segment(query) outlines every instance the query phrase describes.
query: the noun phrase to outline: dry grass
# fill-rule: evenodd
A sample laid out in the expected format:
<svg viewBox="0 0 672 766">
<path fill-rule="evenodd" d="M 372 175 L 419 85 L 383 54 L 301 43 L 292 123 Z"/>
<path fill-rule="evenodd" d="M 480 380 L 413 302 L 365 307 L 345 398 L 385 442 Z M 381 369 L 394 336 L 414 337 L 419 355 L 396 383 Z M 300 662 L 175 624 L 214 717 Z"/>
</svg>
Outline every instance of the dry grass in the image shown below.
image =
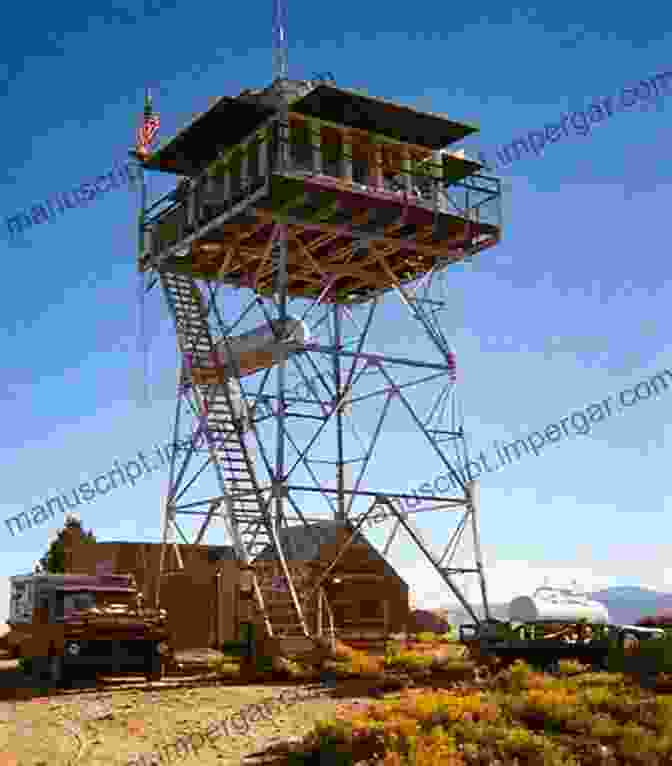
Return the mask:
<svg viewBox="0 0 672 766">
<path fill-rule="evenodd" d="M 136 754 L 152 752 L 175 741 L 180 735 L 203 731 L 209 723 L 223 720 L 249 705 L 277 696 L 288 687 L 250 686 L 213 687 L 189 689 L 118 690 L 110 693 L 67 694 L 12 703 L 0 703 L 0 766 L 126 766 Z M 319 719 L 334 711 L 336 703 L 328 698 L 300 702 L 290 707 L 278 703 L 272 720 L 258 720 L 251 724 L 248 733 L 231 727 L 231 737 L 223 736 L 214 742 L 217 748 L 207 745 L 197 752 L 176 762 L 174 752 L 170 762 L 216 766 L 239 764 L 242 756 L 271 743 L 307 733 Z"/>
</svg>

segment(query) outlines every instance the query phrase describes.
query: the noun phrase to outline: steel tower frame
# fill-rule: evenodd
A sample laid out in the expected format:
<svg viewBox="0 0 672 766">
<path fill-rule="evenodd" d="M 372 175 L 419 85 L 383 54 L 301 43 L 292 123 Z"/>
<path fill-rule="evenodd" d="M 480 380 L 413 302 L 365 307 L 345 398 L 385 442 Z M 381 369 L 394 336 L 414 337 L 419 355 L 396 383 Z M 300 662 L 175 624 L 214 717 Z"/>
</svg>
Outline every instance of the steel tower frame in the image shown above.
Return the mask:
<svg viewBox="0 0 672 766">
<path fill-rule="evenodd" d="M 161 575 L 164 571 L 166 547 L 172 546 L 181 568 L 182 564 L 174 532 L 186 543 L 201 544 L 210 525 L 220 518 L 241 562 L 248 564 L 270 542 L 275 547 L 287 580 L 291 582 L 278 532 L 294 523 L 309 523 L 294 494 L 321 494 L 338 518 L 351 520 L 358 531 L 369 519 L 393 518 L 396 522 L 382 553 L 386 556 L 401 528 L 407 532 L 473 619 L 478 619 L 453 576 L 472 572 L 478 576 L 487 617 L 487 597 L 477 524 L 478 500 L 475 483 L 466 481 L 441 446 L 448 441 L 460 446 L 466 463 L 465 432 L 453 413 L 447 428 L 440 411 L 455 394 L 453 358 L 436 318 L 445 303 L 432 296 L 432 280 L 440 281 L 446 272 L 424 276 L 416 290 L 399 286 L 396 291 L 411 317 L 419 323 L 428 339 L 443 358 L 443 363 L 394 357 L 364 351 L 372 321 L 382 302 L 380 296 L 361 304 L 366 314 L 365 326 L 354 332 L 355 349 L 343 348 L 344 319 L 353 309 L 328 301 L 329 287 L 302 312 L 305 319 L 317 313 L 317 326 L 332 318 L 332 343 L 316 344 L 290 354 L 274 368 L 265 370 L 255 391 L 238 378 L 249 410 L 254 413 L 245 439 L 260 457 L 271 481 L 254 487 L 260 513 L 238 515 L 217 458 L 217 432 L 210 433 L 206 413 L 216 400 L 215 392 L 203 392 L 189 382 L 189 360 L 183 357 L 180 371 L 173 441 L 176 445 L 185 443 L 180 428 L 186 414 L 193 415 L 194 437 L 186 450 L 174 450 L 170 463 L 169 486 L 164 523 Z M 380 436 L 392 400 L 399 401 L 455 483 L 462 488 L 462 496 L 449 498 L 364 488 L 366 471 Z M 201 293 L 208 324 L 220 337 L 226 337 L 256 306 L 267 321 L 289 317 L 294 301 L 287 296 L 287 229 L 279 224 L 275 241 L 277 258 L 276 294 L 270 299 L 254 295 L 232 323 L 224 320 L 217 299 L 222 286 L 209 284 Z M 348 464 L 343 447 L 349 407 L 379 397 L 385 400 L 354 484 L 348 489 L 345 473 Z M 400 502 L 411 498 L 434 504 L 435 509 L 456 509 L 463 514 L 442 556 L 436 556 Z M 311 469 L 312 448 L 328 423 L 335 429 L 337 460 L 328 462 L 336 469 L 336 488 L 324 487 Z M 431 379 L 445 382 L 425 422 L 409 400 L 409 388 Z M 215 469 L 221 492 L 187 504 L 179 501 L 209 465 Z M 451 565 L 459 543 L 471 530 L 476 560 L 471 568 Z M 312 441 L 301 450 L 291 428 L 295 419 L 321 423 Z M 307 392 L 300 412 L 300 397 L 288 397 L 287 368 L 292 363 Z M 189 541 L 176 519 L 178 515 L 204 517 L 194 540 Z M 394 375 L 394 368 L 406 367 L 425 375 L 419 382 L 401 384 Z M 258 431 L 261 423 L 275 422 L 275 457 Z M 378 388 L 358 396 L 357 384 L 375 372 L 381 379 Z M 314 480 L 309 484 L 290 478 L 298 465 L 306 467 Z M 313 358 L 326 357 L 334 364 L 331 383 Z M 167 275 L 161 275 L 165 294 L 180 334 L 180 321 L 170 292 L 165 286 Z M 368 501 L 369 510 L 355 514 L 352 509 L 357 497 Z M 205 462 L 194 468 L 201 442 L 207 442 Z M 278 378 L 275 393 L 270 390 L 269 381 L 274 372 Z M 300 362 L 305 360 L 315 376 L 311 379 Z M 306 411 L 311 407 L 323 410 L 319 416 Z"/>
<path fill-rule="evenodd" d="M 391 518 L 396 522 L 382 553 L 386 556 L 399 531 L 404 529 L 476 624 L 480 620 L 454 577 L 474 573 L 479 581 L 485 617 L 490 617 L 478 529 L 478 487 L 456 469 L 444 445 L 451 444 L 468 465 L 464 429 L 453 412 L 446 417 L 447 404 L 455 404 L 454 357 L 441 326 L 439 314 L 447 302 L 440 292 L 454 257 L 440 261 L 413 284 L 403 284 L 390 272 L 393 289 L 345 304 L 332 288 L 334 278 L 325 271 L 320 294 L 312 298 L 291 296 L 288 291 L 288 240 L 292 235 L 285 216 L 276 220 L 261 269 L 273 276 L 271 296 L 255 293 L 237 308 L 231 296 L 256 287 L 255 280 L 238 284 L 201 280 L 188 273 L 170 272 L 158 257 L 149 262 L 175 323 L 180 357 L 172 453 L 163 524 L 162 546 L 157 603 L 168 550 L 173 549 L 179 569 L 184 567 L 176 535 L 187 545 L 202 543 L 209 528 L 219 519 L 243 567 L 250 567 L 262 552 L 271 549 L 290 594 L 299 633 L 311 635 L 284 548 L 283 530 L 298 523 L 311 527 L 302 507 L 305 496 L 321 497 L 338 520 L 351 522 L 355 530 L 318 583 L 317 589 L 368 519 Z M 455 497 L 417 494 L 366 485 L 366 475 L 393 401 L 408 415 L 416 432 L 459 490 Z M 242 377 L 229 341 L 256 312 L 281 341 L 279 327 L 294 317 L 312 321 L 314 329 L 328 328 L 328 341 L 288 345 L 276 364 L 249 377 Z M 374 318 L 383 313 L 389 292 L 395 293 L 438 358 L 435 362 L 374 352 L 367 347 Z M 441 557 L 434 554 L 401 502 L 413 498 L 431 504 L 432 510 L 454 510 L 462 515 Z M 374 401 L 382 403 L 368 445 L 357 460 L 346 457 L 346 434 L 352 409 L 359 404 L 369 408 Z M 425 418 L 410 394 L 429 382 L 441 387 Z M 473 564 L 459 567 L 453 562 L 459 544 L 471 531 Z M 184 503 L 184 497 L 210 470 L 216 486 L 194 501 Z M 254 595 L 269 635 L 275 634 L 258 580 L 254 579 Z M 384 255 L 386 245 L 376 231 L 359 237 L 356 247 L 369 247 Z M 191 541 L 176 519 L 180 514 L 203 519 Z M 289 396 L 288 370 L 295 370 L 306 389 L 306 396 Z M 317 443 L 330 428 L 335 458 L 323 460 Z M 336 471 L 334 488 L 321 481 L 314 466 L 326 464 Z M 140 249 L 143 254 L 147 197 L 142 166 L 142 199 Z M 348 467 L 357 461 L 361 463 L 355 482 L 347 482 Z M 227 363 L 222 363 L 217 344 L 226 349 Z M 355 328 L 348 336 L 354 347 L 345 347 L 347 328 Z M 317 427 L 309 438 L 304 435 L 309 423 Z M 309 479 L 295 478 L 300 467 Z M 378 387 L 366 387 L 375 376 Z M 186 448 L 183 429 L 188 418 Z M 272 423 L 274 437 L 265 437 Z M 254 194 L 244 204 L 254 206 Z M 434 200 L 440 182 L 435 180 Z M 363 312 L 361 324 L 354 315 Z"/>
</svg>

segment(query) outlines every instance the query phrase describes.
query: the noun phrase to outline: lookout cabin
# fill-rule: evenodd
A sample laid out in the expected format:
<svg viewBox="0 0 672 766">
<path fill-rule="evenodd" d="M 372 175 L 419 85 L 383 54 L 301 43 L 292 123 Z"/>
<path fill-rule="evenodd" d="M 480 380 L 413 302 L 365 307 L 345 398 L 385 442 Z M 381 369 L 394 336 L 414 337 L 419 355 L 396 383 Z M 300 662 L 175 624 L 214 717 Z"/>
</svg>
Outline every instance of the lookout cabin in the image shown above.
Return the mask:
<svg viewBox="0 0 672 766">
<path fill-rule="evenodd" d="M 483 174 L 482 164 L 449 147 L 477 131 L 475 127 L 326 82 L 278 80 L 264 90 L 245 90 L 236 97 L 223 96 L 142 162 L 146 170 L 175 175 L 176 188 L 143 210 L 139 269 L 158 268 L 271 294 L 275 267 L 273 248 L 279 223 L 287 226 L 288 296 L 317 297 L 328 279 L 333 301 L 361 302 L 431 271 L 466 259 L 496 244 L 501 235 L 500 180 Z"/>
</svg>

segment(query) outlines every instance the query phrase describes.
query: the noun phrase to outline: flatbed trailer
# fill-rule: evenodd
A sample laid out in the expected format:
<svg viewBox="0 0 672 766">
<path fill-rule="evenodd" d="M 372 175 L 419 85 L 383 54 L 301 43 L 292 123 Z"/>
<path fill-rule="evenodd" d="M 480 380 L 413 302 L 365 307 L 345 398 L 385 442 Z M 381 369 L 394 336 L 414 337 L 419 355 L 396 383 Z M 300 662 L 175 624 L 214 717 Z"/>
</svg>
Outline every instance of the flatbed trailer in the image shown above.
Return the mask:
<svg viewBox="0 0 672 766">
<path fill-rule="evenodd" d="M 642 640 L 651 640 L 658 634 L 635 626 L 594 625 L 585 623 L 565 624 L 558 630 L 556 625 L 552 626 L 542 623 L 533 623 L 514 626 L 508 623 L 491 620 L 476 624 L 459 625 L 460 641 L 467 646 L 472 654 L 483 659 L 499 659 L 505 664 L 510 664 L 519 659 L 523 660 L 534 666 L 549 670 L 557 669 L 557 663 L 564 659 L 575 659 L 598 670 L 606 670 L 610 652 L 624 652 L 626 638 L 633 637 Z"/>
</svg>

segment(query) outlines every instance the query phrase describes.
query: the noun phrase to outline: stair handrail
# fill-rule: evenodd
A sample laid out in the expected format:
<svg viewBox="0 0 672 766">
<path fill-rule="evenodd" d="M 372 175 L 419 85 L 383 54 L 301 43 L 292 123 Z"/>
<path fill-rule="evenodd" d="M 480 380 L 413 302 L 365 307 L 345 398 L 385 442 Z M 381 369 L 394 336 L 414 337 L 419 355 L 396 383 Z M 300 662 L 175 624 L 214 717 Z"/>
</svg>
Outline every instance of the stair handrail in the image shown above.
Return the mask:
<svg viewBox="0 0 672 766">
<path fill-rule="evenodd" d="M 323 594 L 324 602 L 326 609 L 329 623 L 329 627 L 330 647 L 333 652 L 335 649 L 335 629 L 333 617 L 333 613 L 331 609 L 327 598 L 323 588 L 320 588 L 321 593 Z"/>
</svg>

